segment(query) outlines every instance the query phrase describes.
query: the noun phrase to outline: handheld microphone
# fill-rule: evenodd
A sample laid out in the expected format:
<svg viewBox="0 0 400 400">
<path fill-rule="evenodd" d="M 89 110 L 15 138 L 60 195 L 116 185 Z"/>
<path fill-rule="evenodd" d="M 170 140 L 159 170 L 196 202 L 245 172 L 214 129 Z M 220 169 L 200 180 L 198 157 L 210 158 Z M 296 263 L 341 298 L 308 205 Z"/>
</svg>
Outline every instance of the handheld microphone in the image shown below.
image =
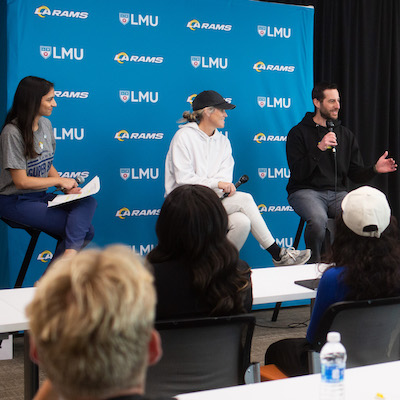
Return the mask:
<svg viewBox="0 0 400 400">
<path fill-rule="evenodd" d="M 330 119 L 329 118 L 326 122 L 326 126 L 327 126 L 329 132 L 333 132 L 334 130 L 334 122 Z M 333 153 L 336 153 L 336 147 L 334 146 L 331 147 Z"/>
<path fill-rule="evenodd" d="M 243 184 L 247 182 L 248 182 L 249 178 L 247 175 L 242 175 L 239 179 L 239 181 L 235 183 L 235 187 L 237 188 Z M 229 196 L 230 193 L 224 193 L 220 198 L 221 200 Z"/>
<path fill-rule="evenodd" d="M 79 175 L 74 178 L 76 181 L 78 185 L 79 185 L 85 182 L 85 178 Z"/>
</svg>

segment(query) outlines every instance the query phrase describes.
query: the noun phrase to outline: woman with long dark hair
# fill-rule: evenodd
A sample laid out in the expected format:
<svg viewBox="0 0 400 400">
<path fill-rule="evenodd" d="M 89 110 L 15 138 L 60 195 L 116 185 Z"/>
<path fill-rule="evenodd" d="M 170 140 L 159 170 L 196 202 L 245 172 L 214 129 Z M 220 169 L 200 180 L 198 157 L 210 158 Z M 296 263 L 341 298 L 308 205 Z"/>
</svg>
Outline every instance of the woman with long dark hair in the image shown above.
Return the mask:
<svg viewBox="0 0 400 400">
<path fill-rule="evenodd" d="M 56 236 L 62 239 L 56 250 L 53 259 L 62 254 L 73 254 L 89 242 L 94 237 L 94 230 L 91 223 L 97 204 L 94 198 L 88 197 L 56 207 L 47 208 L 47 203 L 56 196 L 52 193 L 46 193 L 47 188 L 54 186 L 67 194 L 72 194 L 81 192 L 75 179 L 61 178 L 53 164 L 55 149 L 55 140 L 53 130 L 50 122 L 46 117 L 50 116 L 56 104 L 53 83 L 39 77 L 29 76 L 21 80 L 16 91 L 12 107 L 7 116 L 0 137 L 0 216 L 4 217 L 15 222 L 34 227 Z"/>
<path fill-rule="evenodd" d="M 159 244 L 149 253 L 147 259 L 153 265 L 158 298 L 157 311 L 157 319 L 166 319 L 180 317 L 231 315 L 250 311 L 252 304 L 250 269 L 247 263 L 239 259 L 238 249 L 227 239 L 228 221 L 227 214 L 216 193 L 209 188 L 201 185 L 182 185 L 172 191 L 166 198 L 155 226 Z"/>
<path fill-rule="evenodd" d="M 360 300 L 392 297 L 400 295 L 400 253 L 399 230 L 396 218 L 391 215 L 391 211 L 385 195 L 375 188 L 364 186 L 347 194 L 342 202 L 342 215 L 338 217 L 336 223 L 335 238 L 330 252 L 323 261 L 331 265 L 324 272 L 318 287 L 316 299 L 307 333 L 306 339 L 285 339 L 271 345 L 266 352 L 265 364 L 275 364 L 288 375 L 293 376 L 308 373 L 307 351 L 314 340 L 317 329 L 322 316 L 328 307 L 337 302 L 347 300 Z"/>
</svg>

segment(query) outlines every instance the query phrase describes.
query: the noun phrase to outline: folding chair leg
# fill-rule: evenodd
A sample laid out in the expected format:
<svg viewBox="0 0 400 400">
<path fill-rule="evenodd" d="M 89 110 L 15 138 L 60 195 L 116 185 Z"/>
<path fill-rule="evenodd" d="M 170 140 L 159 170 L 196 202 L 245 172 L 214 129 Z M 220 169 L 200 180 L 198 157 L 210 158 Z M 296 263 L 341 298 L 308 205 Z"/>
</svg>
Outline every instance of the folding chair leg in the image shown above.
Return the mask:
<svg viewBox="0 0 400 400">
<path fill-rule="evenodd" d="M 24 333 L 24 399 L 32 399 L 38 390 L 39 386 L 39 370 L 38 365 L 33 362 L 30 358 L 29 353 L 29 335 L 26 330 Z"/>
<path fill-rule="evenodd" d="M 31 259 L 36 245 L 39 237 L 40 231 L 39 233 L 35 232 L 34 231 L 31 235 L 31 239 L 27 250 L 20 270 L 15 284 L 14 288 L 21 288 Z"/>
<path fill-rule="evenodd" d="M 297 231 L 295 237 L 293 245 L 294 248 L 297 249 L 299 244 L 302 232 L 304 227 L 305 221 L 305 220 L 301 218 L 299 223 Z"/>
<path fill-rule="evenodd" d="M 272 318 L 271 319 L 272 322 L 276 322 L 277 320 L 280 309 L 282 302 L 277 302 L 275 305 L 275 306 Z"/>
</svg>

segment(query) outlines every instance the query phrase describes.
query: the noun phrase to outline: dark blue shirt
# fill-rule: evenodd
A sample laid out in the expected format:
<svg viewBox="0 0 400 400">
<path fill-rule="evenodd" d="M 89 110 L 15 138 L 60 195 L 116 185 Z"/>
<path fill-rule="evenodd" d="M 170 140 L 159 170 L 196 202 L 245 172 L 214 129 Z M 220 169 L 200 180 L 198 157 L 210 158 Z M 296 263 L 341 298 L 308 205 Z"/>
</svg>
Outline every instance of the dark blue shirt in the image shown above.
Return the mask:
<svg viewBox="0 0 400 400">
<path fill-rule="evenodd" d="M 315 336 L 321 317 L 329 306 L 337 302 L 345 300 L 348 290 L 342 280 L 342 274 L 346 267 L 333 267 L 326 270 L 323 274 L 319 284 L 316 299 L 306 337 L 309 342 L 313 343 Z"/>
</svg>

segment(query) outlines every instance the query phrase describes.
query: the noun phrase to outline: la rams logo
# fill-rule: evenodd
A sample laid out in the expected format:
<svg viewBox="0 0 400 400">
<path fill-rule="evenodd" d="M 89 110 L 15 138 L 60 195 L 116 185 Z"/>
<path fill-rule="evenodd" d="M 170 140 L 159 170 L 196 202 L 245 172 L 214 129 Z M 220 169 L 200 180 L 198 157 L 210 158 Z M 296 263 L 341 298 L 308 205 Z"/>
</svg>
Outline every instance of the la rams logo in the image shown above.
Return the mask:
<svg viewBox="0 0 400 400">
<path fill-rule="evenodd" d="M 262 108 L 266 105 L 266 97 L 257 97 L 257 101 L 258 105 Z"/>
<path fill-rule="evenodd" d="M 191 56 L 191 63 L 193 67 L 198 68 L 200 64 L 201 58 L 200 56 Z"/>
<path fill-rule="evenodd" d="M 119 13 L 119 21 L 124 25 L 126 25 L 129 21 L 129 14 L 125 13 Z"/>
<path fill-rule="evenodd" d="M 124 64 L 124 62 L 129 60 L 127 53 L 123 52 L 119 52 L 114 58 L 118 63 L 123 64 Z"/>
<path fill-rule="evenodd" d="M 189 21 L 187 25 L 187 27 L 191 29 L 193 31 L 195 31 L 196 28 L 200 28 L 200 22 L 198 20 L 194 19 L 190 21 Z"/>
<path fill-rule="evenodd" d="M 260 144 L 261 143 L 266 141 L 266 137 L 264 133 L 259 133 L 255 135 L 253 139 L 256 142 Z"/>
<path fill-rule="evenodd" d="M 120 168 L 120 175 L 122 179 L 126 181 L 130 176 L 130 169 L 128 168 Z"/>
<path fill-rule="evenodd" d="M 50 261 L 53 257 L 53 255 L 50 251 L 46 250 L 44 251 L 38 255 L 37 260 L 42 261 L 40 262 L 46 263 Z"/>
<path fill-rule="evenodd" d="M 128 216 L 130 216 L 130 212 L 128 208 L 124 207 L 117 211 L 116 216 L 123 220 L 124 219 Z"/>
<path fill-rule="evenodd" d="M 120 141 L 122 142 L 126 139 L 129 139 L 129 133 L 125 130 L 121 130 L 115 134 L 115 138 Z"/>
<path fill-rule="evenodd" d="M 192 105 L 194 99 L 197 95 L 198 94 L 194 94 L 190 95 L 187 99 L 187 102 L 191 104 Z"/>
<path fill-rule="evenodd" d="M 257 26 L 257 29 L 258 33 L 261 37 L 265 36 L 266 32 L 266 26 L 259 26 L 261 25 Z"/>
<path fill-rule="evenodd" d="M 262 214 L 267 211 L 267 208 L 265 204 L 260 204 L 258 207 L 260 214 Z"/>
<path fill-rule="evenodd" d="M 42 18 L 45 18 L 45 14 L 49 15 L 51 14 L 50 9 L 46 6 L 40 6 L 35 10 L 35 14 Z"/>
<path fill-rule="evenodd" d="M 254 64 L 253 69 L 254 69 L 258 72 L 261 72 L 261 70 L 265 70 L 266 68 L 264 63 L 262 62 L 258 62 Z"/>
<path fill-rule="evenodd" d="M 128 91 L 120 90 L 119 92 L 119 96 L 121 100 L 125 103 L 129 101 L 130 99 L 130 92 Z"/>
<path fill-rule="evenodd" d="M 265 168 L 259 168 L 258 170 L 258 174 L 261 179 L 264 179 L 267 175 L 267 169 Z"/>
<path fill-rule="evenodd" d="M 52 52 L 52 48 L 48 46 L 40 46 L 40 52 L 41 56 L 45 59 L 47 59 L 51 56 Z"/>
</svg>

